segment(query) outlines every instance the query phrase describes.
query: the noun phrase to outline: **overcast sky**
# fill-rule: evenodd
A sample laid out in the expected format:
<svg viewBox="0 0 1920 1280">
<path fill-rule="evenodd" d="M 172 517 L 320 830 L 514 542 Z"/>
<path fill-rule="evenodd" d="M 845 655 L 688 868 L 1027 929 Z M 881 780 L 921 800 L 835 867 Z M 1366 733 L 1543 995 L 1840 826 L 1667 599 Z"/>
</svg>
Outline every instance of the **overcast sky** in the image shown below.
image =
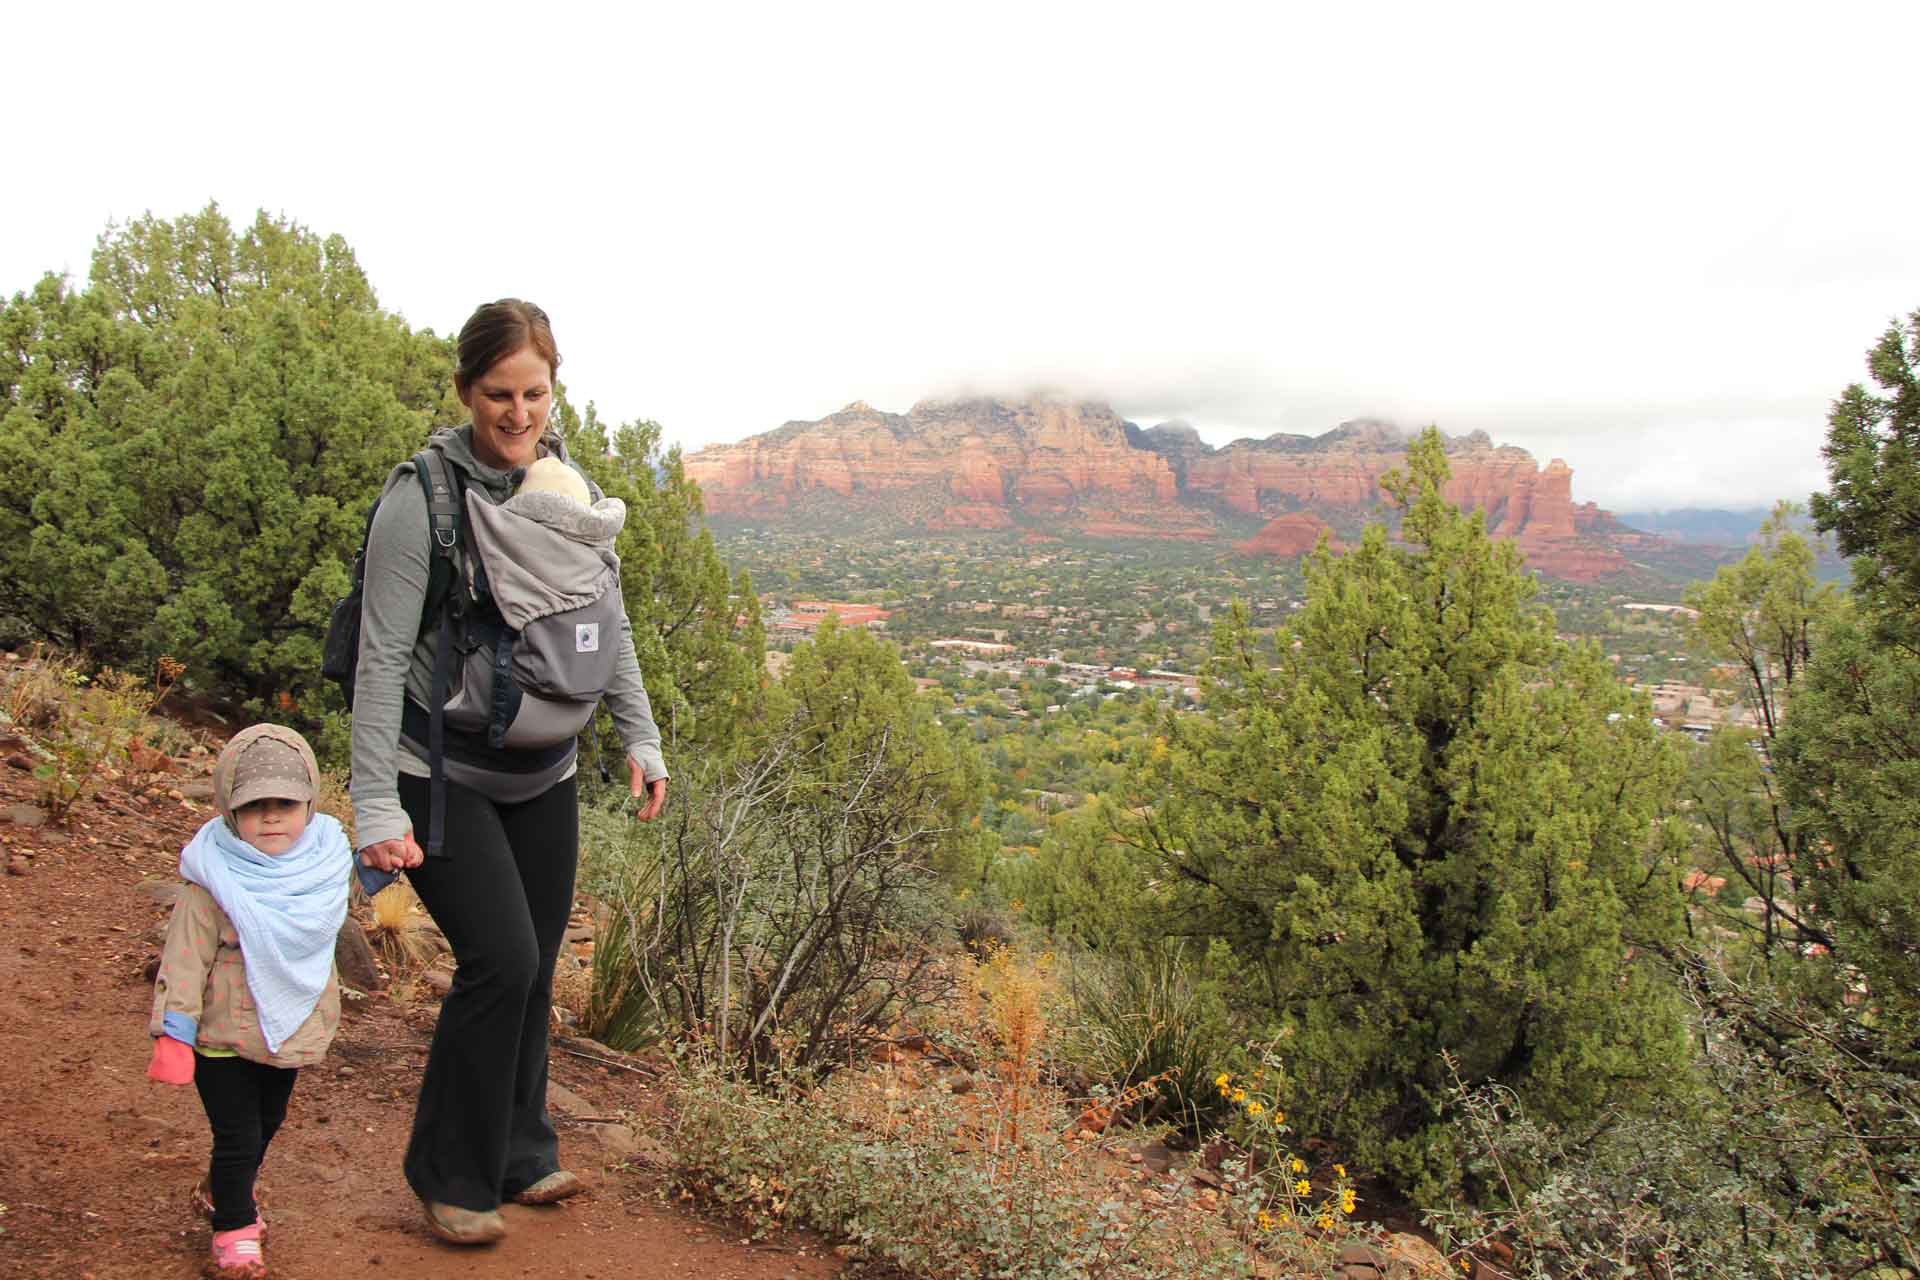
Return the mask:
<svg viewBox="0 0 1920 1280">
<path fill-rule="evenodd" d="M 17 112 L 0 231 L 0 289 L 11 295 L 50 269 L 84 277 L 93 241 L 110 220 L 220 206 L 238 223 L 262 208 L 348 239 L 388 308 L 444 334 L 483 299 L 525 295 L 553 314 L 570 393 L 615 419 L 652 417 L 689 450 L 828 413 L 857 398 L 901 412 L 924 396 L 1049 386 L 1105 399 L 1142 426 L 1182 416 L 1216 442 L 1281 430 L 1315 434 L 1363 414 L 1489 433 L 1575 467 L 1575 496 L 1619 509 L 1763 503 L 1820 486 L 1823 414 L 1891 319 L 1920 307 L 1920 166 L 1913 161 L 1920 3 L 1743 4 L 957 5 L 598 6 L 98 5 L 76 0 L 9 13 L 4 80 Z"/>
</svg>

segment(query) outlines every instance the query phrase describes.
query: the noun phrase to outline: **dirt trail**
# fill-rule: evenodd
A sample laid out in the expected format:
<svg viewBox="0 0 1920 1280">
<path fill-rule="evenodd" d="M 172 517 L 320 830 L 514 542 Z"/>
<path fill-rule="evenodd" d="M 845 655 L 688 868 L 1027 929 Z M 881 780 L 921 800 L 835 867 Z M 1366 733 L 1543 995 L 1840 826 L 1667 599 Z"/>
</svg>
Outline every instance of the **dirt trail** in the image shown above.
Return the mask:
<svg viewBox="0 0 1920 1280">
<path fill-rule="evenodd" d="M 205 1165 L 207 1127 L 194 1092 L 148 1083 L 145 1017 L 152 992 L 142 970 L 157 950 L 148 933 L 167 913 L 151 884 L 172 882 L 179 846 L 211 811 L 189 801 L 115 793 L 85 808 L 69 833 L 29 824 L 30 776 L 17 765 L 0 767 L 0 909 L 0 1276 L 108 1280 L 172 1280 L 201 1274 L 209 1229 L 187 1211 L 187 1193 Z M 630 1118 L 643 1141 L 659 1104 L 645 1077 L 556 1052 L 552 1072 L 583 1116 L 560 1120 L 563 1159 L 590 1182 L 591 1194 L 548 1208 L 506 1207 L 510 1236 L 494 1248 L 456 1251 L 430 1238 L 398 1168 L 434 1009 L 377 995 L 353 1005 L 327 1062 L 302 1072 L 286 1124 L 273 1145 L 262 1176 L 270 1274 L 282 1280 L 309 1280 L 389 1272 L 416 1280 L 450 1277 L 715 1277 L 721 1280 L 784 1280 L 834 1275 L 840 1262 L 817 1238 L 797 1234 L 750 1246 L 725 1225 L 663 1204 L 657 1174 L 641 1157 L 619 1163 L 598 1138 L 594 1118 Z"/>
</svg>

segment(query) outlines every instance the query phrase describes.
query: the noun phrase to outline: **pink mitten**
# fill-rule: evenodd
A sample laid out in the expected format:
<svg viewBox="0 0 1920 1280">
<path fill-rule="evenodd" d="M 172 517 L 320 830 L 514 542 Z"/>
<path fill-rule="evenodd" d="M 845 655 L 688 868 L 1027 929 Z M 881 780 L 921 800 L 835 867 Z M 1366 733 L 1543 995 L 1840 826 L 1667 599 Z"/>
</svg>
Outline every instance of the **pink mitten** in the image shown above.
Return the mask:
<svg viewBox="0 0 1920 1280">
<path fill-rule="evenodd" d="M 147 1074 L 150 1079 L 172 1085 L 183 1086 L 192 1083 L 194 1071 L 194 1051 L 183 1042 L 164 1035 L 156 1038 Z"/>
</svg>

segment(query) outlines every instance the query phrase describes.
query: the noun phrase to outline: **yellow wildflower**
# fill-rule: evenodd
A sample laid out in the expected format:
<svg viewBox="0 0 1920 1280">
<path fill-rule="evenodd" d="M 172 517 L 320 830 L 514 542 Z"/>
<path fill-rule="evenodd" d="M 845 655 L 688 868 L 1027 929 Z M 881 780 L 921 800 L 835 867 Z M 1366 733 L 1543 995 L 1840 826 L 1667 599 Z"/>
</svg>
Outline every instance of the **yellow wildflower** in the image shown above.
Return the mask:
<svg viewBox="0 0 1920 1280">
<path fill-rule="evenodd" d="M 1264 1110 L 1263 1106 L 1258 1100 L 1247 1103 L 1246 1108 L 1248 1115 L 1256 1117 L 1262 1114 Z"/>
<path fill-rule="evenodd" d="M 1350 1215 L 1355 1212 L 1356 1200 L 1356 1192 L 1351 1188 L 1342 1190 L 1341 1201 L 1341 1209 L 1343 1213 Z"/>
<path fill-rule="evenodd" d="M 1331 1214 L 1323 1212 L 1317 1220 L 1318 1225 L 1324 1230 L 1332 1230 L 1336 1224 L 1334 1219 Z"/>
<path fill-rule="evenodd" d="M 1337 1177 L 1344 1179 L 1348 1175 L 1343 1164 L 1335 1164 L 1334 1169 Z"/>
<path fill-rule="evenodd" d="M 1460 1269 L 1465 1273 L 1471 1274 L 1472 1269 L 1471 1264 L 1468 1258 L 1462 1257 L 1459 1261 Z"/>
<path fill-rule="evenodd" d="M 1231 1101 L 1237 1104 L 1242 1103 L 1246 1100 L 1246 1091 L 1242 1088 L 1235 1088 L 1230 1095 Z"/>
<path fill-rule="evenodd" d="M 1294 1186 L 1294 1191 L 1296 1195 L 1303 1196 L 1310 1194 L 1312 1189 L 1309 1181 L 1303 1178 L 1297 1181 Z"/>
<path fill-rule="evenodd" d="M 1273 1116 L 1273 1123 L 1278 1124 L 1284 1123 L 1285 1119 L 1285 1115 L 1284 1111 L 1276 1110 Z"/>
<path fill-rule="evenodd" d="M 1227 1092 L 1229 1084 L 1232 1078 L 1230 1073 L 1223 1072 L 1215 1078 L 1214 1082 L 1216 1086 L 1223 1094 Z"/>
<path fill-rule="evenodd" d="M 1263 1232 L 1269 1232 L 1274 1229 L 1275 1221 L 1267 1211 L 1263 1210 L 1257 1214 L 1257 1226 Z"/>
<path fill-rule="evenodd" d="M 1291 1170 L 1297 1174 L 1304 1172 L 1306 1166 L 1301 1158 L 1295 1157 L 1290 1161 Z"/>
</svg>

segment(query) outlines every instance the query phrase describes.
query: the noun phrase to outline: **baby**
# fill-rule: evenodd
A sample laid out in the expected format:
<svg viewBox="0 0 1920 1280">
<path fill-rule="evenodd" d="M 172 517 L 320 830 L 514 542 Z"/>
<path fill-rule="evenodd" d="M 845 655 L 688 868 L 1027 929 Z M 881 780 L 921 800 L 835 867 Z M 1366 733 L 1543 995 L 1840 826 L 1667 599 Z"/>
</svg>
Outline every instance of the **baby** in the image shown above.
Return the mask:
<svg viewBox="0 0 1920 1280">
<path fill-rule="evenodd" d="M 279 726 L 258 725 L 236 734 L 219 756 L 214 771 L 215 803 L 220 811 L 182 849 L 180 871 L 186 882 L 175 905 L 158 974 L 149 1030 L 155 1041 L 148 1077 L 172 1085 L 195 1084 L 212 1130 L 209 1170 L 194 1197 L 213 1225 L 211 1271 L 220 1277 L 265 1277 L 254 1183 L 268 1145 L 284 1118 L 299 1068 L 322 1059 L 338 1026 L 340 999 L 333 961 L 336 937 L 346 915 L 352 851 L 338 821 L 313 811 L 319 778 L 312 750 L 299 734 Z"/>
<path fill-rule="evenodd" d="M 572 466 L 555 457 L 538 458 L 528 467 L 515 493 L 516 498 L 538 492 L 552 492 L 571 499 L 583 507 L 591 508 L 594 504 L 586 481 Z M 509 506 L 515 505 L 509 498 Z"/>
</svg>

